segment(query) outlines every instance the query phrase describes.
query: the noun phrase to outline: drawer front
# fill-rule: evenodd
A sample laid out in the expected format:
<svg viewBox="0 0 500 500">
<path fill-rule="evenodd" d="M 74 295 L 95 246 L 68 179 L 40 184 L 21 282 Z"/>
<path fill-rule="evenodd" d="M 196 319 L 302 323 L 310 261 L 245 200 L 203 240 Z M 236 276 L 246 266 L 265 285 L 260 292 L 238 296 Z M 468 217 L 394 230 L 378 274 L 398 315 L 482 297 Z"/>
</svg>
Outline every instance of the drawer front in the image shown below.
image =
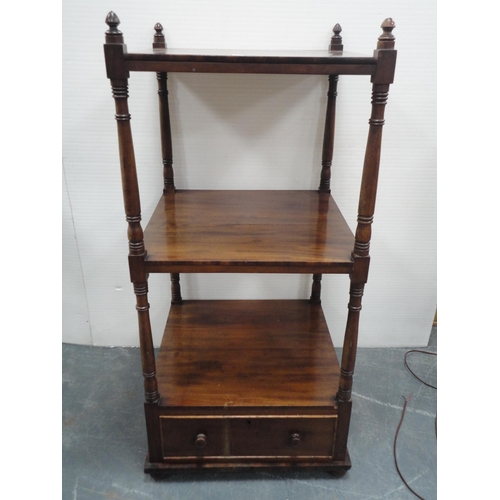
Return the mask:
<svg viewBox="0 0 500 500">
<path fill-rule="evenodd" d="M 333 447 L 337 418 L 332 416 L 305 417 L 260 417 L 229 418 L 230 452 L 232 456 L 247 456 L 276 457 L 305 456 L 328 457 L 333 456 Z"/>
<path fill-rule="evenodd" d="M 164 457 L 179 457 L 220 456 L 224 454 L 225 419 L 221 418 L 193 417 L 192 416 L 179 418 L 162 416 L 160 419 L 161 425 L 162 447 Z"/>
</svg>

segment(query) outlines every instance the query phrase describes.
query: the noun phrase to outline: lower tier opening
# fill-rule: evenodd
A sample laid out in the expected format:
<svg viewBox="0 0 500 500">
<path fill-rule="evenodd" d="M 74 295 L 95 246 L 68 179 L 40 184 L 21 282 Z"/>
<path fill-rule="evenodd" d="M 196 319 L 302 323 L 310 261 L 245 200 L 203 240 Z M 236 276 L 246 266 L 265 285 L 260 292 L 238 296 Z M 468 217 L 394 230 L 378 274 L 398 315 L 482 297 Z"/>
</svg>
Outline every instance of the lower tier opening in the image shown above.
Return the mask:
<svg viewBox="0 0 500 500">
<path fill-rule="evenodd" d="M 188 414 L 192 411 L 196 413 L 213 414 L 223 409 L 226 414 L 246 413 L 251 408 L 253 413 L 286 412 L 300 409 L 322 413 L 335 413 L 340 367 L 321 307 L 306 300 L 194 300 L 171 306 L 157 362 L 157 375 L 161 409 Z"/>
</svg>

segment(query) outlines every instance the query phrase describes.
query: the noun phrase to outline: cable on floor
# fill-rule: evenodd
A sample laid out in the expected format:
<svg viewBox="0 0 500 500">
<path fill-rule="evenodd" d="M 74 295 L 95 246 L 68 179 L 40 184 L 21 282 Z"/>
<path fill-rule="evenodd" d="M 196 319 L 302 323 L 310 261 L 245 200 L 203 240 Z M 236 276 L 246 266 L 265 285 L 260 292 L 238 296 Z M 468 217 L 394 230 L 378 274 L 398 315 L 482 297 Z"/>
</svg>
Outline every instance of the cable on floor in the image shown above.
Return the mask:
<svg viewBox="0 0 500 500">
<path fill-rule="evenodd" d="M 395 434 L 393 450 L 396 469 L 400 477 L 407 488 L 418 498 L 422 500 L 426 500 L 413 490 L 405 479 L 400 470 L 397 460 L 397 455 L 396 451 L 397 441 L 398 435 L 402 425 L 404 418 L 408 402 L 409 402 L 412 396 L 411 393 L 408 398 L 403 397 L 404 401 L 403 408 L 400 420 Z M 427 386 L 436 390 L 437 390 L 437 387 L 433 385 L 426 382 L 416 375 L 409 367 L 407 361 L 407 355 L 411 353 L 420 353 L 424 354 L 437 356 L 438 353 L 426 351 L 413 349 L 406 352 L 404 358 L 404 363 L 406 367 L 413 376 L 422 383 Z M 435 427 L 436 435 L 437 437 L 437 414 L 436 416 L 435 423 Z"/>
<path fill-rule="evenodd" d="M 404 358 L 404 363 L 406 367 L 413 376 L 418 380 L 425 385 L 429 387 L 437 390 L 437 387 L 426 382 L 417 376 L 410 368 L 407 362 L 407 358 L 408 354 L 413 353 L 420 353 L 424 354 L 437 356 L 437 353 L 428 351 L 413 349 L 406 352 Z"/>
</svg>

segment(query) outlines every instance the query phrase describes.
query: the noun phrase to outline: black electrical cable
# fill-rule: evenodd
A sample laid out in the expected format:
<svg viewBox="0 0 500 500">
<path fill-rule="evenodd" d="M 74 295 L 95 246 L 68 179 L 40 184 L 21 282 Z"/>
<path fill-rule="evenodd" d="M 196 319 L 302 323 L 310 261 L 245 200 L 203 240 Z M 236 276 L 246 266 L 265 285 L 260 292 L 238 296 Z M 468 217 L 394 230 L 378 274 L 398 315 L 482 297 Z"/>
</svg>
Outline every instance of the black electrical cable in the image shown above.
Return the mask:
<svg viewBox="0 0 500 500">
<path fill-rule="evenodd" d="M 401 418 L 397 428 L 395 436 L 393 449 L 394 453 L 394 457 L 396 469 L 400 477 L 408 489 L 417 497 L 422 500 L 426 500 L 416 493 L 409 485 L 403 476 L 399 468 L 397 460 L 396 449 L 397 439 L 401 426 L 403 422 L 404 416 L 408 402 L 411 398 L 411 394 L 408 398 L 404 398 L 404 403 Z"/>
<path fill-rule="evenodd" d="M 425 385 L 436 390 L 437 390 L 437 387 L 433 385 L 426 382 L 417 376 L 410 368 L 407 362 L 407 358 L 408 354 L 413 353 L 420 353 L 424 354 L 437 356 L 437 353 L 428 351 L 413 349 L 406 352 L 404 358 L 404 363 L 409 372 L 418 380 Z M 436 414 L 435 423 L 435 431 L 437 437 L 437 416 Z"/>
<path fill-rule="evenodd" d="M 422 500 L 426 500 L 415 492 L 409 485 L 402 474 L 399 468 L 397 460 L 396 448 L 398 435 L 403 422 L 406 410 L 407 405 L 412 396 L 411 394 L 408 398 L 404 398 L 403 410 L 401 416 L 395 435 L 393 449 L 395 465 L 397 471 L 400 477 L 407 488 L 418 498 Z M 429 387 L 437 390 L 437 387 L 430 384 L 424 381 L 417 376 L 409 367 L 407 361 L 407 355 L 414 352 L 432 355 L 437 356 L 437 353 L 427 351 L 419 350 L 410 350 L 405 353 L 404 362 L 406 367 L 415 378 L 424 384 Z M 437 417 L 436 415 L 435 426 L 436 434 L 437 436 Z"/>
<path fill-rule="evenodd" d="M 428 351 L 412 349 L 406 352 L 404 358 L 404 363 L 406 367 L 415 378 L 425 385 L 429 387 L 437 390 L 437 387 L 430 384 L 426 382 L 417 376 L 409 367 L 407 362 L 407 358 L 408 354 L 413 353 L 422 353 L 424 354 L 437 356 L 437 353 Z"/>
</svg>

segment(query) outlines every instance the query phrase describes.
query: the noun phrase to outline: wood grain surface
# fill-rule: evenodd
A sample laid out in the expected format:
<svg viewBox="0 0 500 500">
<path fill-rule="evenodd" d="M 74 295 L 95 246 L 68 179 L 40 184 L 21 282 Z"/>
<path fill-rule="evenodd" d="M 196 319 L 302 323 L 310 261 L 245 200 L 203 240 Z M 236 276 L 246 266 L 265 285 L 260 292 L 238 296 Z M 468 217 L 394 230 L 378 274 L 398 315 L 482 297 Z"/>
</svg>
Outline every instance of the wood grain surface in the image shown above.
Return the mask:
<svg viewBox="0 0 500 500">
<path fill-rule="evenodd" d="M 354 244 L 354 237 L 332 197 L 327 193 L 319 193 L 315 191 L 240 191 L 183 190 L 172 193 L 164 193 L 146 228 L 144 238 L 147 251 L 146 266 L 148 272 L 275 272 L 348 273 L 352 268 L 351 254 Z"/>
<path fill-rule="evenodd" d="M 310 305 L 308 300 L 222 301 L 185 301 L 182 305 L 171 308 L 157 362 L 159 391 L 162 396 L 160 406 L 181 407 L 216 407 L 299 406 L 303 407 L 334 406 L 334 396 L 337 390 L 340 368 L 320 305 Z"/>
<path fill-rule="evenodd" d="M 377 61 L 375 57 L 336 51 L 322 50 L 225 50 L 159 48 L 153 50 L 149 53 L 123 53 L 123 62 L 128 71 L 187 72 L 245 73 L 300 74 L 320 74 L 324 75 L 339 74 L 372 75 L 376 69 Z"/>
</svg>

